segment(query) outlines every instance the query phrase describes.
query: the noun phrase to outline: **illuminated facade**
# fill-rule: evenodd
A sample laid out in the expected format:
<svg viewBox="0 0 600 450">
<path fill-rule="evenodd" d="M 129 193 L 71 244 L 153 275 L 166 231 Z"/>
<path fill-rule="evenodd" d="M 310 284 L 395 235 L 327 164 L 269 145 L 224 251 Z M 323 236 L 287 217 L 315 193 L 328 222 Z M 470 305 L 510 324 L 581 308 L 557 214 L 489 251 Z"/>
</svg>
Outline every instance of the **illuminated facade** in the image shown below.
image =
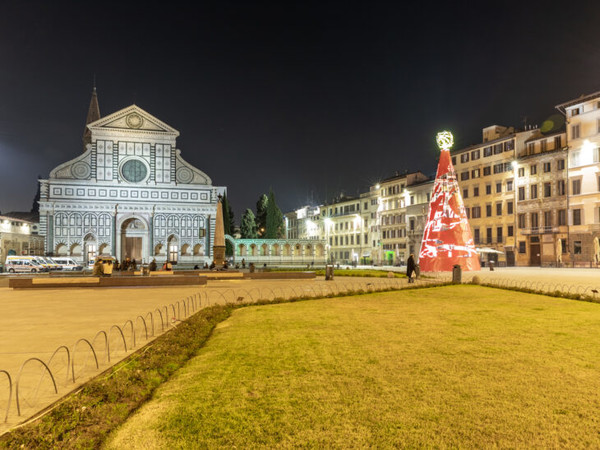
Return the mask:
<svg viewBox="0 0 600 450">
<path fill-rule="evenodd" d="M 518 157 L 514 169 L 515 177 L 517 249 L 516 266 L 551 266 L 570 262 L 570 257 L 567 251 L 568 228 L 567 223 L 567 153 L 565 132 L 543 134 L 539 131 L 517 148 Z"/>
<path fill-rule="evenodd" d="M 431 180 L 419 171 L 395 176 L 383 180 L 376 189 L 378 196 L 377 223 L 380 228 L 380 233 L 382 256 L 382 263 L 389 265 L 404 265 L 411 253 L 418 254 L 422 236 L 424 223 L 426 218 L 432 185 Z"/>
<path fill-rule="evenodd" d="M 482 143 L 458 150 L 452 151 L 452 161 L 455 168 L 466 212 L 471 228 L 475 245 L 486 249 L 486 253 L 480 253 L 483 265 L 493 261 L 502 265 L 512 266 L 516 264 L 517 239 L 516 230 L 515 163 L 519 150 L 525 148 L 525 141 L 535 134 L 537 130 L 517 131 L 512 128 L 494 125 L 483 129 Z"/>
<path fill-rule="evenodd" d="M 320 221 L 320 206 L 305 206 L 297 210 L 284 214 L 285 225 L 286 229 L 286 239 L 321 239 L 323 233 L 322 224 Z"/>
<path fill-rule="evenodd" d="M 568 222 L 569 226 L 568 253 L 575 265 L 598 265 L 600 258 L 600 105 L 600 91 L 559 105 L 556 108 L 565 115 L 567 122 L 566 128 L 568 149 L 569 154 L 567 167 L 568 179 Z"/>
<path fill-rule="evenodd" d="M 0 215 L 0 267 L 3 267 L 6 257 L 12 255 L 43 255 L 44 251 L 44 241 L 43 237 L 38 235 L 38 224 L 30 220 L 10 215 Z"/>
<path fill-rule="evenodd" d="M 359 197 L 341 197 L 330 204 L 321 206 L 322 238 L 326 241 L 330 261 L 341 264 L 369 264 L 371 259 L 371 248 L 369 244 L 369 235 L 368 231 L 370 212 L 370 200 Z"/>
<path fill-rule="evenodd" d="M 94 89 L 84 137 L 84 150 L 82 154 L 52 170 L 47 180 L 41 180 L 40 219 L 40 233 L 45 235 L 46 252 L 56 255 L 69 255 L 82 262 L 86 262 L 98 254 L 111 254 L 121 260 L 128 258 L 146 262 L 154 258 L 160 263 L 167 260 L 183 265 L 210 264 L 211 258 L 217 197 L 225 192 L 225 188 L 215 187 L 208 176 L 182 159 L 175 142 L 179 132 L 134 104 L 101 119 Z"/>
</svg>

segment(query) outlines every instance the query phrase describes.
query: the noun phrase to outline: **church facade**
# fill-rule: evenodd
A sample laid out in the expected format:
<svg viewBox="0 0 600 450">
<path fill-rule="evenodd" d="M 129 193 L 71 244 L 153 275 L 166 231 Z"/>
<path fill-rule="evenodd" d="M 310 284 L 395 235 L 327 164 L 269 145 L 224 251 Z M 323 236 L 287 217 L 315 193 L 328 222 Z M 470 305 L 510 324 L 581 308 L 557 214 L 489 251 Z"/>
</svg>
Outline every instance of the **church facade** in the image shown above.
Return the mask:
<svg viewBox="0 0 600 450">
<path fill-rule="evenodd" d="M 82 154 L 52 170 L 48 178 L 40 181 L 40 234 L 45 235 L 45 249 L 47 254 L 71 256 L 84 264 L 98 255 L 112 255 L 121 261 L 127 258 L 145 263 L 155 259 L 160 264 L 167 260 L 184 266 L 201 265 L 212 262 L 212 245 L 218 196 L 225 193 L 226 188 L 214 186 L 206 174 L 185 161 L 175 145 L 179 132 L 134 104 L 105 117 L 100 117 L 96 92 L 94 88 L 84 138 L 84 150 Z"/>
</svg>

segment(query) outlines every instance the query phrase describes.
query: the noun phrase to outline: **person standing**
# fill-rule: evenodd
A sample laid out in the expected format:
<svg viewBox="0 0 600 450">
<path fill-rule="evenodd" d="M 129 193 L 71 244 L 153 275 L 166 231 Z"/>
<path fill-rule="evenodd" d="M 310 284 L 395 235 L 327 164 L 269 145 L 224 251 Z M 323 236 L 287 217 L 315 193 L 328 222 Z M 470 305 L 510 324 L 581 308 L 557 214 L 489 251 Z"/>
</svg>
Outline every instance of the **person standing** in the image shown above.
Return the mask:
<svg viewBox="0 0 600 450">
<path fill-rule="evenodd" d="M 407 261 L 407 273 L 408 281 L 409 283 L 413 283 L 414 281 L 412 277 L 414 272 L 416 271 L 416 265 L 414 259 L 414 255 L 412 254 L 411 253 Z"/>
</svg>

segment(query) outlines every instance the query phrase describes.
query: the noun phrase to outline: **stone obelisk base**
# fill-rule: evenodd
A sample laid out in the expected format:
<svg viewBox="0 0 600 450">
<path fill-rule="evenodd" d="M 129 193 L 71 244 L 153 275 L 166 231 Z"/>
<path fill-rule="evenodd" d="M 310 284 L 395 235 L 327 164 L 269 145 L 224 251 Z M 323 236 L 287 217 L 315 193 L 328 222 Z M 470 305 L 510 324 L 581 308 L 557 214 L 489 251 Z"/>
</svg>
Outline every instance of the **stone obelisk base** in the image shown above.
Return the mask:
<svg viewBox="0 0 600 450">
<path fill-rule="evenodd" d="M 226 246 L 215 246 L 217 245 L 213 246 L 213 260 L 215 264 L 216 268 L 222 268 L 226 260 L 225 257 Z"/>
</svg>

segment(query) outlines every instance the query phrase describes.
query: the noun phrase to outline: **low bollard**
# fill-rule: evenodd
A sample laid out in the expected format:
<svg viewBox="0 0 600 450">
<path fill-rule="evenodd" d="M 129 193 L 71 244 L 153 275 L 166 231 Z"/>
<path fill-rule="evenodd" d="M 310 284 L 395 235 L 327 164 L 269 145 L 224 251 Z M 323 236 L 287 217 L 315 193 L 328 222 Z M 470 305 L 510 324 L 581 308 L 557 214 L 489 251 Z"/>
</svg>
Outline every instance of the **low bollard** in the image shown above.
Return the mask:
<svg viewBox="0 0 600 450">
<path fill-rule="evenodd" d="M 460 265 L 457 264 L 453 266 L 452 275 L 452 283 L 461 284 L 462 282 L 462 269 Z"/>
</svg>

